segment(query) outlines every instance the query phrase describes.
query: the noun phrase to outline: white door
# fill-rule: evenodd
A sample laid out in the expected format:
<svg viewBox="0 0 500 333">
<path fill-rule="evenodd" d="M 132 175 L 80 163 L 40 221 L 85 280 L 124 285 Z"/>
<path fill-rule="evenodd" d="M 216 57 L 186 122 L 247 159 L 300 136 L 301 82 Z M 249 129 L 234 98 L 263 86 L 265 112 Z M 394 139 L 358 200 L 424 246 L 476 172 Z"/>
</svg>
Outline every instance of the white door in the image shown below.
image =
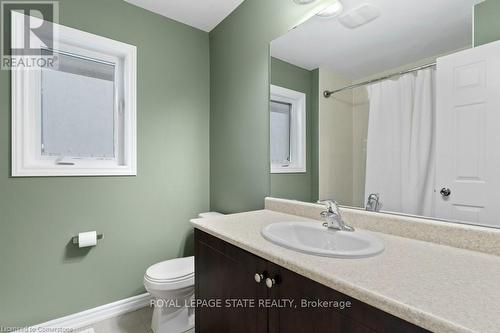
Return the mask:
<svg viewBox="0 0 500 333">
<path fill-rule="evenodd" d="M 436 217 L 500 227 L 500 42 L 496 42 L 437 59 L 437 92 L 436 147 L 437 158 L 436 173 L 435 201 Z"/>
</svg>

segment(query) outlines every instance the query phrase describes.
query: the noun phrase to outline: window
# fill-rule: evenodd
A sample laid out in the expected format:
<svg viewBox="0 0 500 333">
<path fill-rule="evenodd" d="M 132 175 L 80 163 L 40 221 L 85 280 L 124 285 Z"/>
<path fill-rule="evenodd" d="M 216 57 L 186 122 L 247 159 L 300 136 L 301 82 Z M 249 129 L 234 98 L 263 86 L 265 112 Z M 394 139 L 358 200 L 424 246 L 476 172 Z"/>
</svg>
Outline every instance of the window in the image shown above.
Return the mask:
<svg viewBox="0 0 500 333">
<path fill-rule="evenodd" d="M 270 149 L 271 173 L 297 173 L 306 172 L 306 97 L 304 93 L 299 92 L 277 86 L 271 85 L 270 118 Z"/>
<path fill-rule="evenodd" d="M 24 68 L 20 67 L 12 69 L 12 120 L 13 124 L 12 155 L 12 176 L 79 176 L 102 175 L 136 175 L 136 47 L 126 44 L 63 26 L 55 24 L 58 32 L 57 49 L 40 48 L 40 56 L 52 56 L 54 60 L 53 66 L 33 68 Z M 22 14 L 12 13 L 12 39 L 22 38 Z"/>
<path fill-rule="evenodd" d="M 271 145 L 270 149 L 271 153 L 271 163 L 275 165 L 280 165 L 284 167 L 288 166 L 290 162 L 291 149 L 290 144 L 290 131 L 291 111 L 292 105 L 288 103 L 284 103 L 275 101 L 271 101 L 271 115 L 270 119 L 271 125 Z"/>
<path fill-rule="evenodd" d="M 58 53 L 59 63 L 58 69 L 41 69 L 41 156 L 55 156 L 61 158 L 97 158 L 108 159 L 115 158 L 114 133 L 115 114 L 114 109 L 114 84 L 115 64 L 100 62 L 95 60 L 80 58 L 73 55 Z"/>
</svg>

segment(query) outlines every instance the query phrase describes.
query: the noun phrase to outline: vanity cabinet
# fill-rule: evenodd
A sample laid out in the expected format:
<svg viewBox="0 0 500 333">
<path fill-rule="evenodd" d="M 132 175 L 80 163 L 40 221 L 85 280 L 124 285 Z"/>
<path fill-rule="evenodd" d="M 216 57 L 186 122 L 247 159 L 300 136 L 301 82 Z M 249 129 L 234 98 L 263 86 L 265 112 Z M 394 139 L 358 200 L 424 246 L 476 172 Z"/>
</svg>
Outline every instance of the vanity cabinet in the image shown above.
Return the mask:
<svg viewBox="0 0 500 333">
<path fill-rule="evenodd" d="M 343 333 L 406 333 L 429 332 L 423 329 L 343 294 L 250 253 L 195 228 L 195 294 L 197 302 L 195 321 L 196 332 L 201 333 L 213 332 L 222 333 L 264 333 L 318 332 Z"/>
</svg>

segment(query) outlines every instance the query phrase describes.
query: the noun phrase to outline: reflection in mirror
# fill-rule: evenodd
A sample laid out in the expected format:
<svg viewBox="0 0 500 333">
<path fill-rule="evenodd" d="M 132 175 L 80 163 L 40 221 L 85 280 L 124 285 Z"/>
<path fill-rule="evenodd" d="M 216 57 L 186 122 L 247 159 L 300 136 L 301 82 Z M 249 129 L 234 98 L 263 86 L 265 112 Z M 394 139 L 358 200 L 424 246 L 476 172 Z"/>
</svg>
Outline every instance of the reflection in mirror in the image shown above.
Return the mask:
<svg viewBox="0 0 500 333">
<path fill-rule="evenodd" d="M 500 143 L 500 97 L 494 92 L 500 90 L 500 41 L 473 48 L 473 7 L 482 0 L 432 0 L 414 1 L 370 0 L 343 0 L 343 12 L 328 18 L 317 16 L 271 43 L 271 85 L 306 93 L 307 168 L 305 173 L 271 175 L 271 195 L 291 199 L 314 201 L 321 199 L 334 199 L 343 205 L 370 210 L 429 217 L 458 222 L 500 227 L 500 208 L 496 208 L 496 190 L 500 185 L 500 159 L 495 151 Z M 276 144 L 272 136 L 271 147 Z"/>
<path fill-rule="evenodd" d="M 306 95 L 305 93 L 282 87 L 271 85 L 270 93 L 270 127 L 271 145 L 270 147 L 271 173 L 302 173 L 306 172 L 306 121 L 305 117 L 306 109 Z"/>
<path fill-rule="evenodd" d="M 311 164 L 311 135 L 312 123 L 310 111 L 313 107 L 314 101 L 311 85 L 313 81 L 312 72 L 298 67 L 277 59 L 272 59 L 270 97 L 270 131 L 271 135 L 270 148 L 271 191 L 272 196 L 307 201 L 314 200 L 311 185 L 312 176 L 314 168 Z M 279 104 L 281 110 L 288 105 L 290 109 L 289 118 L 283 113 L 277 114 Z M 290 135 L 287 140 L 286 134 Z"/>
<path fill-rule="evenodd" d="M 290 143 L 291 104 L 277 101 L 271 100 L 270 105 L 270 123 L 271 145 L 270 149 L 271 155 L 271 165 L 278 165 L 282 167 L 287 167 L 290 162 L 290 155 L 291 150 Z"/>
</svg>

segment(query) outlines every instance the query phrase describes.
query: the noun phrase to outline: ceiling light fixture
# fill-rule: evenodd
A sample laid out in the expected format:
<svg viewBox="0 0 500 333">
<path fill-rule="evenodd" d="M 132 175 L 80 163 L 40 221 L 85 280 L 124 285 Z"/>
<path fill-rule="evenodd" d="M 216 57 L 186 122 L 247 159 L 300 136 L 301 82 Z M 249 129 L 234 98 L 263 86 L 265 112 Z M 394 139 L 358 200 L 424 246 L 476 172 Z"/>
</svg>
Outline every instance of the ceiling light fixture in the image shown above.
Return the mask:
<svg viewBox="0 0 500 333">
<path fill-rule="evenodd" d="M 317 16 L 319 16 L 323 18 L 332 18 L 337 16 L 341 14 L 343 10 L 343 4 L 339 1 L 338 1 L 333 4 L 329 6 L 325 9 L 317 14 Z"/>
</svg>

